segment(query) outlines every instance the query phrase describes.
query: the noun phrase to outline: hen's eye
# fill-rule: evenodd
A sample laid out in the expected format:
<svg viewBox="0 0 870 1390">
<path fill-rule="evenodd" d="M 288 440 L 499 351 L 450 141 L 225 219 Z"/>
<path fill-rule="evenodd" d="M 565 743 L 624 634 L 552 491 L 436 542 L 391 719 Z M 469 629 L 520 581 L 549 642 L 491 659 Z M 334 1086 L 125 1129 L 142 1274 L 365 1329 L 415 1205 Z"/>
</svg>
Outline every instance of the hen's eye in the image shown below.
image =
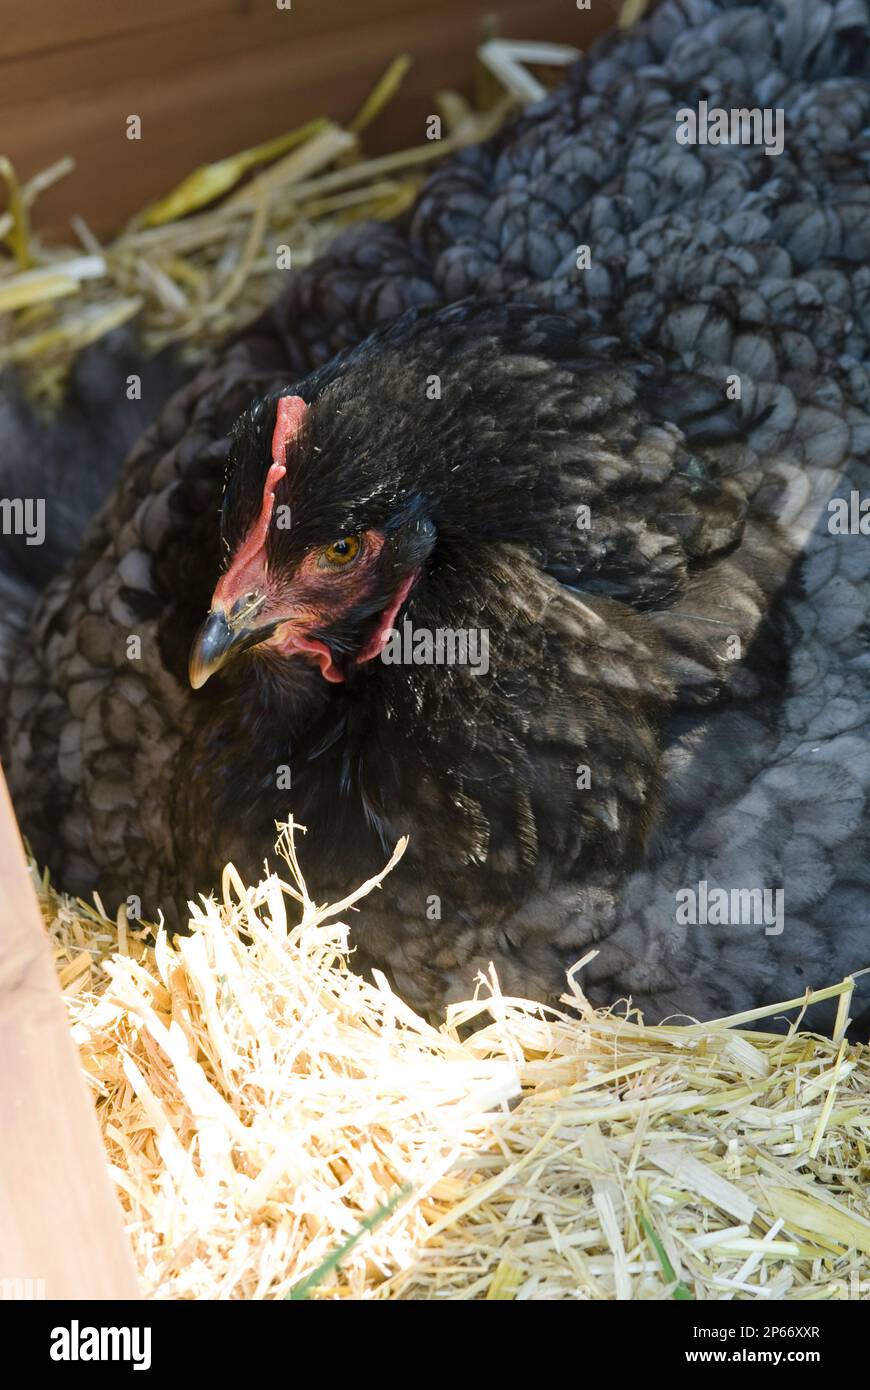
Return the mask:
<svg viewBox="0 0 870 1390">
<path fill-rule="evenodd" d="M 356 559 L 361 547 L 361 542 L 358 536 L 348 535 L 340 538 L 324 548 L 321 554 L 322 562 L 331 567 L 342 567 L 346 566 Z"/>
</svg>

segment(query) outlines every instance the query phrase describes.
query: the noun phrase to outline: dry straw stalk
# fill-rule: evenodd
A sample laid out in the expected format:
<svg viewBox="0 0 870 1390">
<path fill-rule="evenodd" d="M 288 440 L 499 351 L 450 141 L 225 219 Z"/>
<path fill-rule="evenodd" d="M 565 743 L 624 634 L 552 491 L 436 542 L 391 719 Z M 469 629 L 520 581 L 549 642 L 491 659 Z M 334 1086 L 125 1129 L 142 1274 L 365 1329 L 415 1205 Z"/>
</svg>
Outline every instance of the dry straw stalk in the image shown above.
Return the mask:
<svg viewBox="0 0 870 1390">
<path fill-rule="evenodd" d="M 493 977 L 437 1028 L 414 1015 L 380 978 L 368 983 L 348 969 L 348 928 L 383 875 L 331 908 L 311 902 L 298 871 L 291 825 L 279 842 L 286 868 L 251 889 L 228 867 L 221 898 L 191 907 L 191 934 L 172 943 L 160 932 L 153 947 L 126 930 L 119 951 L 116 925 L 93 909 L 42 893 L 84 1069 L 93 1090 L 111 1171 L 122 1200 L 145 1295 L 174 1298 L 281 1298 L 292 1294 L 389 1202 L 396 1204 L 307 1294 L 324 1298 L 505 1299 L 814 1299 L 868 1297 L 870 1262 L 870 1071 L 866 1049 L 802 1033 L 768 1034 L 749 1027 L 759 1016 L 687 1026 L 645 1027 L 635 1014 L 591 1009 L 574 974 L 563 1013 L 502 996 Z M 845 1027 L 852 980 L 809 997 L 839 997 Z"/>
</svg>

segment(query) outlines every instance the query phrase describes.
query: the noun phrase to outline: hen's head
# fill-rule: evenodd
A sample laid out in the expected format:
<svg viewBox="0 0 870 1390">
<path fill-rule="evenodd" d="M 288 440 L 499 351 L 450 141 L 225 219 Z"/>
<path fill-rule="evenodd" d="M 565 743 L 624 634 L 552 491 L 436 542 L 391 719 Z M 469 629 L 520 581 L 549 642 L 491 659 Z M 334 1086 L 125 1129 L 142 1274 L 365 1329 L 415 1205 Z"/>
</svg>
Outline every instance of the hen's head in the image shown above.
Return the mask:
<svg viewBox="0 0 870 1390">
<path fill-rule="evenodd" d="M 220 526 L 226 564 L 190 656 L 190 681 L 197 688 L 230 659 L 249 649 L 271 671 L 298 671 L 300 658 L 337 685 L 380 655 L 404 603 L 411 601 L 415 623 L 427 627 L 511 626 L 504 574 L 531 573 L 641 607 L 673 601 L 695 561 L 705 562 L 737 541 L 744 504 L 736 485 L 718 483 L 672 425 L 658 423 L 663 401 L 648 364 L 611 337 L 533 306 L 466 303 L 431 312 L 413 310 L 285 392 L 268 396 L 249 407 L 234 430 Z M 714 385 L 683 387 L 690 412 L 720 405 Z M 594 527 L 580 527 L 577 512 L 594 513 Z"/>
<path fill-rule="evenodd" d="M 227 563 L 214 591 L 210 612 L 197 636 L 190 655 L 190 681 L 196 689 L 238 652 L 258 647 L 261 655 L 279 661 L 299 656 L 317 665 L 327 682 L 341 683 L 350 667 L 370 661 L 382 651 L 397 614 L 432 548 L 435 530 L 425 516 L 419 496 L 384 496 L 363 467 L 346 477 L 336 460 L 353 447 L 351 440 L 325 441 L 329 426 L 336 423 L 332 402 L 288 394 L 255 402 L 236 427 L 222 515 L 222 537 Z"/>
<path fill-rule="evenodd" d="M 523 456 L 523 436 L 533 431 L 533 421 L 525 418 L 497 322 L 453 310 L 427 315 L 414 312 L 284 393 L 257 400 L 234 427 L 220 526 L 226 565 L 190 654 L 189 675 L 195 689 L 237 654 L 251 649 L 271 667 L 299 657 L 317 665 L 326 681 L 339 683 L 380 654 L 405 600 L 436 562 L 455 574 L 468 566 L 473 592 L 487 540 L 512 541 L 527 529 L 531 497 L 510 461 Z M 526 467 L 533 468 L 534 449 L 525 450 Z"/>
</svg>

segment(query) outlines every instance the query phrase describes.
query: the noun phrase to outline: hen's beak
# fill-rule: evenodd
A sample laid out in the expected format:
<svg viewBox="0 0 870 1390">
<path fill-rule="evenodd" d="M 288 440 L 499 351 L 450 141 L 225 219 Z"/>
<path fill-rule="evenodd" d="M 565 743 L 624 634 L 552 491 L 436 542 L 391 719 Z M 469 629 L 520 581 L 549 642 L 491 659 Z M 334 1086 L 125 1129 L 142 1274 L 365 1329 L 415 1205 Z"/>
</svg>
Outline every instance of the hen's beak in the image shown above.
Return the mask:
<svg viewBox="0 0 870 1390">
<path fill-rule="evenodd" d="M 274 630 L 274 624 L 267 624 L 258 628 L 249 627 L 239 622 L 233 623 L 222 609 L 213 609 L 207 616 L 195 638 L 190 651 L 188 672 L 191 686 L 198 690 L 217 671 L 240 652 L 258 644 L 268 638 Z"/>
</svg>

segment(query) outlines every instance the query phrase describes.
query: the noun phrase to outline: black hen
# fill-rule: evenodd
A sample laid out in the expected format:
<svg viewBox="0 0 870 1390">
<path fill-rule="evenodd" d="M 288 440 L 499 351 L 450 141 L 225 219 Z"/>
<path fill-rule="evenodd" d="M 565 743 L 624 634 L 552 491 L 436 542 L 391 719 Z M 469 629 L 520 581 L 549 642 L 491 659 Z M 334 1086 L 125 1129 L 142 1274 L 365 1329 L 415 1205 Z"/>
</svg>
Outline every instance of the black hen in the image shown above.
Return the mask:
<svg viewBox="0 0 870 1390">
<path fill-rule="evenodd" d="M 427 1009 L 468 990 L 475 970 L 494 960 L 504 988 L 553 999 L 571 963 L 596 946 L 582 980 L 600 999 L 630 992 L 650 1013 L 726 1011 L 789 996 L 870 962 L 865 806 L 870 772 L 865 718 L 867 538 L 828 529 L 828 501 L 866 485 L 870 421 L 865 413 L 866 195 L 854 133 L 868 117 L 868 87 L 849 72 L 862 54 L 860 17 L 841 7 L 722 7 L 667 4 L 630 36 L 604 46 L 562 91 L 492 145 L 461 157 L 429 182 L 409 230 L 362 229 L 296 282 L 287 305 L 233 348 L 177 400 L 138 449 L 73 567 L 47 592 L 10 686 L 6 758 L 24 827 L 65 886 L 176 915 L 179 900 L 213 885 L 226 858 L 253 877 L 288 812 L 309 829 L 300 856 L 314 894 L 326 899 L 373 873 L 400 834 L 411 835 L 404 862 L 354 924 L 358 964 L 385 968 L 412 1003 Z M 699 95 L 727 107 L 778 100 L 787 106 L 786 153 L 675 144 L 674 111 Z M 713 888 L 783 897 L 781 914 L 692 925 L 677 909 L 687 891 L 700 903 Z M 330 353 L 407 306 L 472 295 L 444 311 L 411 311 L 335 361 Z M 214 513 L 229 453 L 221 549 Z M 593 270 L 577 271 L 577 243 L 592 245 Z M 465 634 L 465 661 L 438 661 Z"/>
<path fill-rule="evenodd" d="M 758 671 L 778 663 L 775 631 L 766 624 L 769 597 L 786 573 L 783 543 L 770 526 L 744 525 L 744 450 L 718 448 L 718 475 L 726 453 L 732 477 L 717 476 L 651 402 L 667 387 L 610 343 L 579 347 L 576 325 L 533 309 L 457 305 L 430 315 L 415 312 L 295 388 L 295 396 L 257 403 L 236 427 L 223 519 L 228 565 L 193 651 L 190 679 L 199 686 L 229 658 L 249 651 L 229 669 L 224 687 L 191 704 L 172 842 L 185 849 L 171 885 L 213 882 L 224 859 L 254 874 L 279 818 L 292 814 L 309 828 L 300 858 L 312 887 L 320 897 L 342 894 L 349 881 L 369 877 L 402 834 L 410 834 L 410 850 L 356 936 L 360 956 L 391 970 L 401 992 L 421 1006 L 467 990 L 475 969 L 494 959 L 505 987 L 552 997 L 564 986 L 566 968 L 613 926 L 617 886 L 638 865 L 661 808 L 661 730 L 679 688 L 693 704 L 719 698 L 729 681 L 744 695 L 759 691 L 750 664 L 728 661 L 728 641 L 758 642 Z M 701 383 L 681 382 L 696 411 L 719 398 Z"/>
</svg>

